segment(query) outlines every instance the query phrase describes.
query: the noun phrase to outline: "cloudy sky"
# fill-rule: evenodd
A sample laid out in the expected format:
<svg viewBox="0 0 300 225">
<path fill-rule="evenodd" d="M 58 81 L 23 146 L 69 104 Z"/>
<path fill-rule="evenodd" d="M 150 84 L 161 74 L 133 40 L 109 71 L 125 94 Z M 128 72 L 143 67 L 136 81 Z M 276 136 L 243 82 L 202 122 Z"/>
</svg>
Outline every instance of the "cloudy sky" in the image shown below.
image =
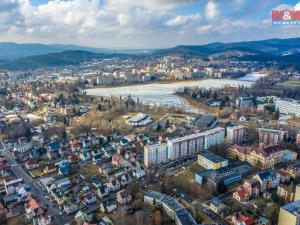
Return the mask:
<svg viewBox="0 0 300 225">
<path fill-rule="evenodd" d="M 245 40 L 256 40 L 272 38 L 300 37 L 300 27 L 280 27 L 271 25 L 271 10 L 275 8 L 280 9 L 294 8 L 300 10 L 300 1 L 283 0 L 0 0 L 0 41 L 24 43 L 52 43 L 77 44 L 94 47 L 117 48 L 154 48 L 169 47 L 181 44 L 200 44 L 212 42 L 231 42 Z"/>
</svg>

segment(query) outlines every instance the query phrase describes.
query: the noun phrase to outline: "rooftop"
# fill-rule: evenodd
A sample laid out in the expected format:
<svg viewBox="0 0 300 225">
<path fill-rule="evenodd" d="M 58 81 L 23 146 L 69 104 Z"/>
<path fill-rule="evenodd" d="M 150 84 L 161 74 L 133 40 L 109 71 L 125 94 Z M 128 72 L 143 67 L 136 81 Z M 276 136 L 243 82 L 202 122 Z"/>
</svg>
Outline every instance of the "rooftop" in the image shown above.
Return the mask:
<svg viewBox="0 0 300 225">
<path fill-rule="evenodd" d="M 215 163 L 219 163 L 224 161 L 227 160 L 211 152 L 207 151 L 204 151 L 200 153 L 199 156 L 201 156 Z"/>
<path fill-rule="evenodd" d="M 298 200 L 287 204 L 282 207 L 283 209 L 296 216 L 300 215 L 300 200 Z"/>
</svg>

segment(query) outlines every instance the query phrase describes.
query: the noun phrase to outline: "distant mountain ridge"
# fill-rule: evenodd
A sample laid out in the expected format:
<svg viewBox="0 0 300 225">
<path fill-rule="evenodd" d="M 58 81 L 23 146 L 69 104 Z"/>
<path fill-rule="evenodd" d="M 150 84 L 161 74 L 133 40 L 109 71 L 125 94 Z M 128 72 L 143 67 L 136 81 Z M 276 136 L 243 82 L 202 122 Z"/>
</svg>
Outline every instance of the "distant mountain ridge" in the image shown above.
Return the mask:
<svg viewBox="0 0 300 225">
<path fill-rule="evenodd" d="M 225 43 L 212 43 L 204 45 L 180 45 L 173 48 L 167 49 L 161 49 L 154 52 L 154 54 L 159 55 L 163 55 L 167 54 L 172 55 L 172 54 L 191 55 L 206 57 L 210 55 L 227 51 L 234 51 L 232 50 L 240 51 L 245 53 L 254 54 L 263 54 L 276 55 L 280 55 L 288 53 L 295 53 L 300 52 L 300 38 L 292 38 L 288 39 L 273 39 L 258 41 L 241 42 Z"/>
<path fill-rule="evenodd" d="M 108 49 L 100 48 L 94 48 L 86 47 L 75 45 L 52 44 L 48 45 L 44 44 L 19 44 L 11 42 L 3 42 L 1 43 L 0 44 L 0 60 L 11 60 L 37 55 L 66 51 L 71 50 L 77 50 L 88 51 L 98 53 L 102 53 L 109 52 L 109 50 Z"/>
<path fill-rule="evenodd" d="M 0 69 L 5 70 L 11 71 L 24 70 L 29 70 L 48 67 L 57 67 L 69 65 L 77 65 L 81 62 L 88 61 L 95 59 L 105 59 L 117 57 L 122 58 L 127 58 L 132 56 L 125 54 L 117 54 L 95 53 L 86 51 L 78 50 L 70 50 L 56 53 L 51 53 L 33 56 L 21 58 L 13 60 L 6 60 L 0 61 Z"/>
<path fill-rule="evenodd" d="M 223 43 L 217 42 L 204 45 L 180 45 L 173 48 L 153 50 L 116 50 L 91 48 L 73 45 L 54 45 L 30 44 L 0 43 L 0 69 L 5 70 L 28 70 L 46 67 L 56 67 L 70 65 L 76 65 L 85 60 L 100 59 L 118 57 L 123 58 L 146 57 L 155 58 L 160 57 L 177 55 L 183 57 L 199 57 L 204 59 L 208 59 L 212 58 L 217 59 L 234 59 L 258 61 L 275 61 L 289 63 L 300 68 L 300 38 L 292 38 L 288 39 L 273 39 L 258 41 L 248 41 L 229 43 Z M 20 55 L 23 57 L 16 57 Z"/>
</svg>

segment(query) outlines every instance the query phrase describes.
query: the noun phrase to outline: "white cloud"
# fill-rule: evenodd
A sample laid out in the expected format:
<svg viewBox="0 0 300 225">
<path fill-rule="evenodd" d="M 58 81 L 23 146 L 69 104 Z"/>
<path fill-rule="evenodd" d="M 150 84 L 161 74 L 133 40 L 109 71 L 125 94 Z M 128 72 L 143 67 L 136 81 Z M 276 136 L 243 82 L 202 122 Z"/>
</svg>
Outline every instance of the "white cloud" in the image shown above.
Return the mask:
<svg viewBox="0 0 300 225">
<path fill-rule="evenodd" d="M 212 31 L 213 31 L 213 25 L 209 24 L 207 24 L 205 25 L 200 26 L 197 28 L 197 32 L 200 34 L 204 34 L 209 33 Z"/>
<path fill-rule="evenodd" d="M 187 23 L 197 21 L 201 19 L 202 18 L 200 14 L 196 13 L 198 14 L 193 15 L 189 15 L 187 16 L 183 15 L 179 15 L 174 18 L 171 19 L 166 22 L 166 25 L 169 26 L 179 26 L 187 24 Z"/>
<path fill-rule="evenodd" d="M 209 19 L 214 19 L 218 16 L 219 12 L 218 11 L 218 7 L 216 3 L 214 1 L 210 0 L 206 5 L 205 12 L 206 18 Z"/>
<path fill-rule="evenodd" d="M 298 3 L 294 6 L 295 11 L 296 10 L 300 10 L 300 2 Z"/>
<path fill-rule="evenodd" d="M 50 0 L 45 3 L 38 5 L 33 4 L 35 0 L 0 0 L 0 41 L 56 43 L 70 43 L 108 48 L 115 47 L 135 48 L 160 47 L 172 46 L 177 44 L 188 43 L 193 44 L 206 43 L 212 41 L 229 41 L 245 38 L 256 37 L 260 39 L 282 34 L 277 32 L 279 27 L 275 30 L 267 23 L 256 21 L 255 14 L 251 14 L 253 20 L 247 18 L 248 22 L 243 21 L 244 15 L 239 15 L 239 11 L 246 10 L 250 3 L 250 8 L 259 5 L 262 0 L 233 0 L 228 4 L 229 0 L 208 0 L 204 1 L 198 0 Z M 188 14 L 189 9 L 200 4 L 204 5 L 199 11 Z M 269 9 L 264 0 L 266 15 L 271 9 L 271 2 Z M 294 6 L 300 10 L 300 2 Z M 183 7 L 185 14 L 180 14 Z M 222 8 L 222 19 L 220 16 Z M 254 24 L 249 23 L 254 21 Z"/>
<path fill-rule="evenodd" d="M 290 10 L 294 8 L 292 5 L 285 4 L 281 4 L 277 6 L 272 10 Z"/>
</svg>

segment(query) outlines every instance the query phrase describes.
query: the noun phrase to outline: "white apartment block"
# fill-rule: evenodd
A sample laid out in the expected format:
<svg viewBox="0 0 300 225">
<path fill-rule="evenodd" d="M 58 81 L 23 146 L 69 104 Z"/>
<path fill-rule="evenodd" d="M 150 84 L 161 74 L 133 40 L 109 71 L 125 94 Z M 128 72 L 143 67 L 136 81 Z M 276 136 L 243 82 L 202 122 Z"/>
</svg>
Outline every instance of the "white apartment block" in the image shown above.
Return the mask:
<svg viewBox="0 0 300 225">
<path fill-rule="evenodd" d="M 203 133 L 205 136 L 205 142 L 204 149 L 206 150 L 215 145 L 220 144 L 224 141 L 225 135 L 225 129 L 220 127 L 218 127 L 204 132 Z"/>
<path fill-rule="evenodd" d="M 277 98 L 276 101 L 275 105 L 276 109 L 278 109 L 281 114 L 292 115 L 298 117 L 300 117 L 300 101 L 295 100 L 291 99 L 285 99 Z"/>
<path fill-rule="evenodd" d="M 169 140 L 167 143 L 161 144 L 149 145 L 144 147 L 144 163 L 146 167 L 156 166 L 169 160 L 174 160 L 183 157 L 195 154 L 203 150 L 206 150 L 213 146 L 221 143 L 224 141 L 225 133 L 225 128 L 218 127 L 213 129 L 203 132 Z"/>
<path fill-rule="evenodd" d="M 243 142 L 245 127 L 240 125 L 236 126 L 228 127 L 226 129 L 227 133 L 226 138 L 227 141 L 233 144 L 241 144 Z"/>
<path fill-rule="evenodd" d="M 4 181 L 4 185 L 6 193 L 6 195 L 11 195 L 17 193 L 18 190 L 22 187 L 24 182 L 23 183 L 23 179 L 16 179 L 14 180 L 8 181 Z"/>
<path fill-rule="evenodd" d="M 168 151 L 167 144 L 165 143 L 161 144 L 157 144 L 145 146 L 144 151 L 144 163 L 147 168 L 152 166 L 156 166 L 162 163 L 164 163 L 168 161 Z"/>
<path fill-rule="evenodd" d="M 287 136 L 287 131 L 273 129 L 263 128 L 258 128 L 259 139 L 259 143 L 262 143 L 268 145 L 277 145 L 283 142 L 285 137 Z"/>
<path fill-rule="evenodd" d="M 213 129 L 203 132 L 186 136 L 180 138 L 176 138 L 168 141 L 168 157 L 170 160 L 174 160 L 185 156 L 194 154 L 199 152 L 202 150 L 206 150 L 212 146 L 222 143 L 224 140 L 225 133 L 225 129 L 223 128 L 218 127 Z"/>
</svg>

